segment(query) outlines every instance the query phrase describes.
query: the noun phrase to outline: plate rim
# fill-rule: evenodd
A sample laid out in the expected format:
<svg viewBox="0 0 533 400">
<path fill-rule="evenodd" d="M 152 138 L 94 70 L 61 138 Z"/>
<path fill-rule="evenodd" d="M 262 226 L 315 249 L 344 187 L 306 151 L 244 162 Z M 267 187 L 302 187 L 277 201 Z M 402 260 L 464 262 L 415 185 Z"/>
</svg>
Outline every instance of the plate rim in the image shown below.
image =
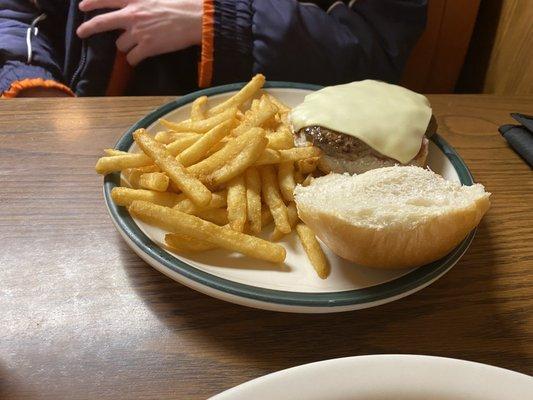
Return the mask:
<svg viewBox="0 0 533 400">
<path fill-rule="evenodd" d="M 353 306 L 382 301 L 405 293 L 409 294 L 444 275 L 461 257 L 469 247 L 475 234 L 476 228 L 456 247 L 443 258 L 420 267 L 394 280 L 370 287 L 345 291 L 316 293 L 308 292 L 297 292 L 269 289 L 241 283 L 222 278 L 196 268 L 168 253 L 144 234 L 130 216 L 125 207 L 115 205 L 110 194 L 112 189 L 120 184 L 120 173 L 114 173 L 105 175 L 103 189 L 104 197 L 108 210 L 116 225 L 146 255 L 166 268 L 198 283 L 219 291 L 243 298 L 285 306 L 316 307 L 328 307 Z M 196 91 L 160 106 L 133 124 L 120 138 L 115 145 L 115 149 L 127 151 L 133 143 L 132 133 L 138 129 L 147 127 L 168 113 L 193 101 L 198 97 L 215 95 L 239 90 L 247 83 L 241 82 Z M 462 159 L 452 147 L 436 133 L 430 138 L 451 162 L 462 185 L 472 185 L 474 181 L 471 173 Z M 321 89 L 318 85 L 278 81 L 266 81 L 264 88 L 308 90 Z"/>
<path fill-rule="evenodd" d="M 357 363 L 376 362 L 381 359 L 385 362 L 394 363 L 398 362 L 409 363 L 432 364 L 428 367 L 448 366 L 452 369 L 459 367 L 462 368 L 476 368 L 477 372 L 492 373 L 498 373 L 502 376 L 511 377 L 515 379 L 532 379 L 528 374 L 497 366 L 474 361 L 450 357 L 437 356 L 433 355 L 391 353 L 389 354 L 376 354 L 348 356 L 329 359 L 306 363 L 271 372 L 246 381 L 225 390 L 210 397 L 209 400 L 222 400 L 230 397 L 229 396 L 239 395 L 239 391 L 248 390 L 252 389 L 258 385 L 269 384 L 270 381 L 278 379 L 282 376 L 288 374 L 306 369 L 311 370 L 322 367 L 330 367 L 334 364 L 349 362 Z"/>
</svg>

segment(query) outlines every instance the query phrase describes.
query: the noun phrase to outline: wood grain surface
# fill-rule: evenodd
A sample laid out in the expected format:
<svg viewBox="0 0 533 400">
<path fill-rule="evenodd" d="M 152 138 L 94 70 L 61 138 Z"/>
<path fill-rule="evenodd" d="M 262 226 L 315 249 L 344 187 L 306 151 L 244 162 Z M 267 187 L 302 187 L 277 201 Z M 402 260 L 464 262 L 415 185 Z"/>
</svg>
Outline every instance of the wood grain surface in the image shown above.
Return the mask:
<svg viewBox="0 0 533 400">
<path fill-rule="evenodd" d="M 533 368 L 533 173 L 497 133 L 497 126 L 511 122 L 509 112 L 533 113 L 533 97 L 514 97 L 438 95 L 430 97 L 439 125 L 439 132 L 458 150 L 476 177 L 492 194 L 492 207 L 482 222 L 470 250 L 448 274 L 427 288 L 407 298 L 372 309 L 331 315 L 295 315 L 255 310 L 215 300 L 172 281 L 145 264 L 122 240 L 107 214 L 102 195 L 102 178 L 94 173 L 93 167 L 103 148 L 113 146 L 128 126 L 169 98 L 129 98 L 12 100 L 0 102 L 0 399 L 203 399 L 255 377 L 300 364 L 345 356 L 382 353 L 411 353 L 453 357 L 481 362 L 532 374 Z"/>
</svg>

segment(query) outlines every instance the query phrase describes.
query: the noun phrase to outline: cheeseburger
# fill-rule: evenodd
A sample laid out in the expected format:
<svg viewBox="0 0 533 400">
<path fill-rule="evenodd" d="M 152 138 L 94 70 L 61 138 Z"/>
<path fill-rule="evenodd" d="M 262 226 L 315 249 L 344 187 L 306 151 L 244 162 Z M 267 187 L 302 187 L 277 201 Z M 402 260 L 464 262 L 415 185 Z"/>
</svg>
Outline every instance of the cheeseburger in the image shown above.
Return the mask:
<svg viewBox="0 0 533 400">
<path fill-rule="evenodd" d="M 436 130 L 437 125 L 429 103 L 426 97 L 399 86 L 372 80 L 365 80 L 341 85 L 326 87 L 306 96 L 304 102 L 291 111 L 290 119 L 295 135 L 295 142 L 299 145 L 310 143 L 324 151 L 319 164 L 320 169 L 326 172 L 358 174 L 372 169 L 396 165 L 408 165 L 425 166 L 428 152 L 428 139 Z"/>
</svg>

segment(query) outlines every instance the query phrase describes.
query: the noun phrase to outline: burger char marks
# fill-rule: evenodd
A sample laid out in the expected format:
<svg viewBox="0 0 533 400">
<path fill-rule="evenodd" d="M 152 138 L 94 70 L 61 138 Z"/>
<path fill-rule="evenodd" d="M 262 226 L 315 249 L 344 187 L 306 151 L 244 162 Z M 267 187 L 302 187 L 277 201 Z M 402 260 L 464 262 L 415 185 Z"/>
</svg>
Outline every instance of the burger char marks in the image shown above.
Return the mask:
<svg viewBox="0 0 533 400">
<path fill-rule="evenodd" d="M 305 138 L 315 146 L 318 147 L 327 154 L 346 159 L 355 159 L 370 154 L 374 154 L 383 157 L 369 146 L 357 138 L 319 126 L 312 126 L 303 128 L 299 132 L 300 135 L 305 135 Z"/>
<path fill-rule="evenodd" d="M 299 136 L 305 136 L 306 140 L 310 142 L 315 146 L 319 148 L 329 155 L 349 160 L 355 160 L 361 157 L 369 155 L 373 155 L 379 158 L 386 159 L 388 158 L 375 150 L 362 141 L 352 136 L 325 128 L 320 126 L 312 126 L 303 128 L 298 132 Z M 432 116 L 425 134 L 426 137 L 429 137 L 436 132 L 437 124 L 434 116 Z"/>
</svg>

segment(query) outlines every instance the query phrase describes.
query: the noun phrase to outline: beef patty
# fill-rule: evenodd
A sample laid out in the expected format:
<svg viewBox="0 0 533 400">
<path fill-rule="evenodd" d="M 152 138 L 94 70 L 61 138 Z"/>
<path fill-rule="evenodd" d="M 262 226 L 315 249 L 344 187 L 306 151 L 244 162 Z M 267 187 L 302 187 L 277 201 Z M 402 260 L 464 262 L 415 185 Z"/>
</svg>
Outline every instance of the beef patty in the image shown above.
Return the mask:
<svg viewBox="0 0 533 400">
<path fill-rule="evenodd" d="M 298 136 L 304 136 L 306 140 L 310 142 L 315 146 L 319 148 L 329 155 L 349 160 L 355 160 L 364 156 L 373 155 L 379 158 L 388 158 L 372 148 L 362 141 L 352 136 L 325 128 L 320 126 L 312 126 L 303 128 L 298 132 Z M 432 116 L 425 133 L 425 137 L 429 137 L 435 133 L 437 128 L 436 119 Z"/>
</svg>

